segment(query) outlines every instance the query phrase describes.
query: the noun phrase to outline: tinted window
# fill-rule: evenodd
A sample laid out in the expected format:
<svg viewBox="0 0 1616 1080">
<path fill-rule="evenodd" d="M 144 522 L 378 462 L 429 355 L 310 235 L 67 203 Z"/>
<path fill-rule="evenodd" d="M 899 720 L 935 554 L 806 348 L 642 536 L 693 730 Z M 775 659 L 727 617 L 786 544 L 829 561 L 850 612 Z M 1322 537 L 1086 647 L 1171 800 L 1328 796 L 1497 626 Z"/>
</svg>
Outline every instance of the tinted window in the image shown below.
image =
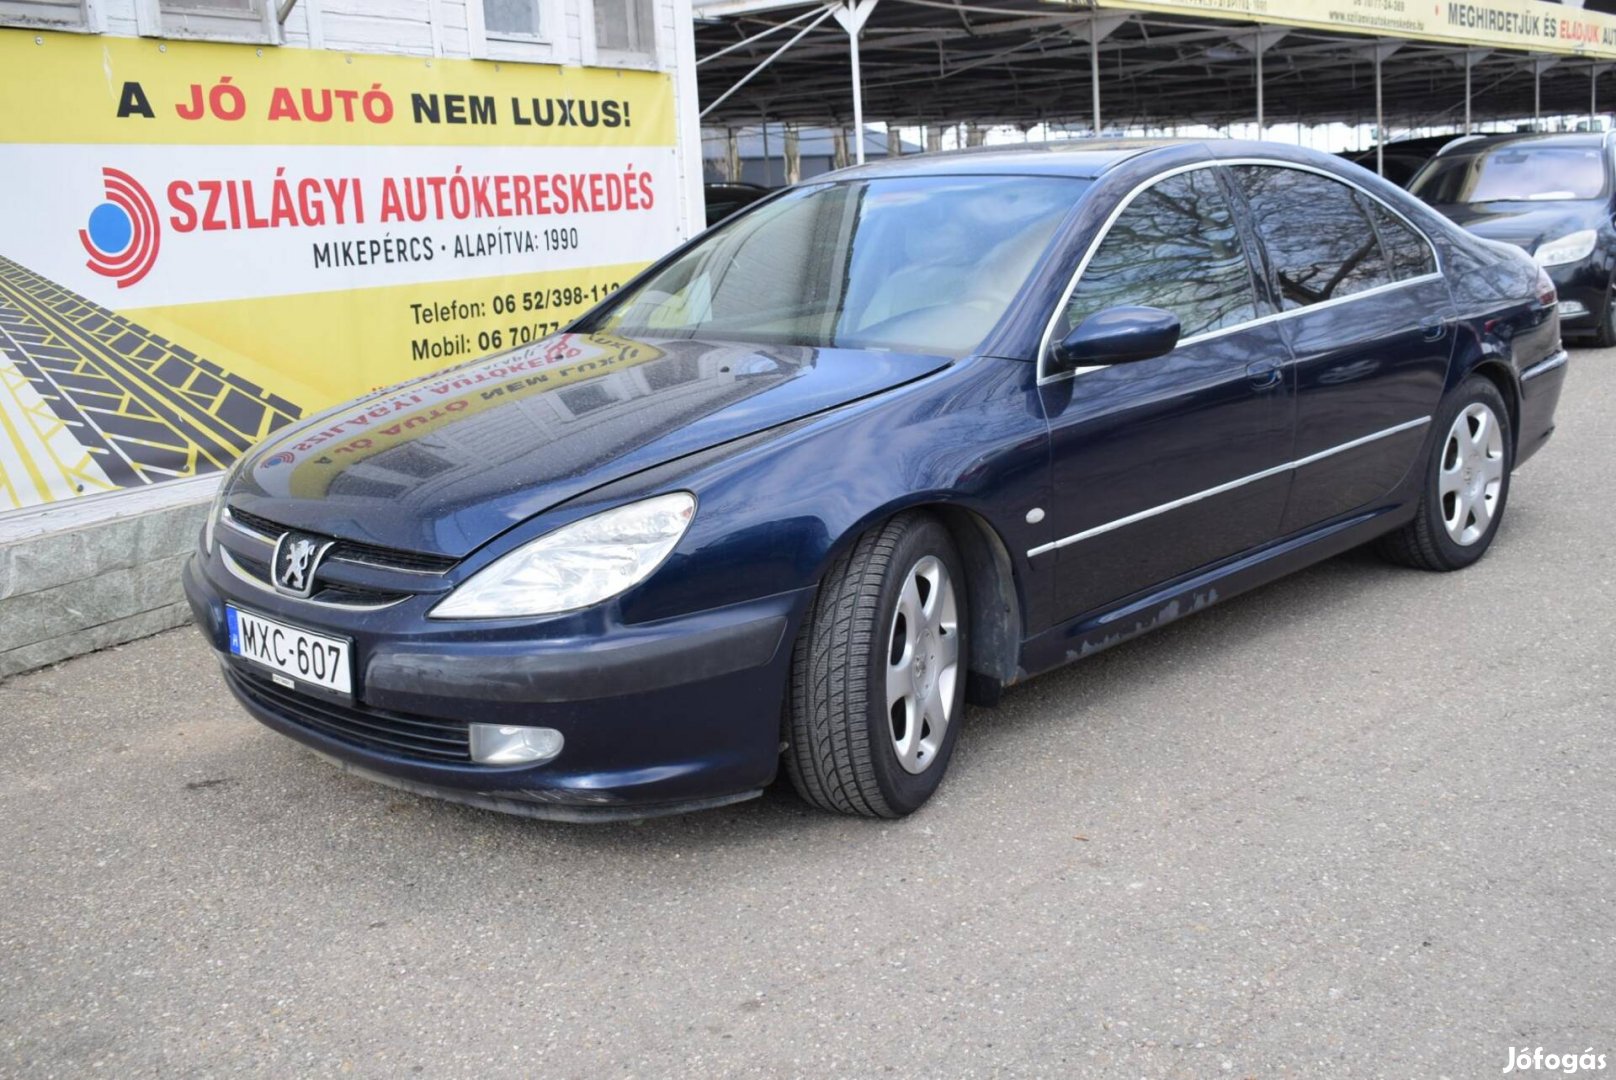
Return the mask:
<svg viewBox="0 0 1616 1080">
<path fill-rule="evenodd" d="M 1165 309 L 1179 316 L 1183 338 L 1247 321 L 1256 316 L 1253 284 L 1234 215 L 1212 169 L 1198 169 L 1168 177 L 1137 195 L 1118 216 L 1081 275 L 1056 333 L 1061 337 L 1095 312 L 1119 305 L 1145 305 Z"/>
<path fill-rule="evenodd" d="M 1479 154 L 1450 154 L 1434 158 L 1414 180 L 1409 190 L 1424 201 L 1433 205 L 1502 201 L 1543 201 L 1593 199 L 1605 193 L 1606 172 L 1602 149 L 1596 144 L 1583 146 L 1506 144 Z"/>
<path fill-rule="evenodd" d="M 1373 199 L 1360 195 L 1360 202 L 1369 212 L 1380 238 L 1383 250 L 1390 261 L 1394 277 L 1399 281 L 1436 272 L 1435 258 L 1428 243 L 1405 223 Z"/>
<path fill-rule="evenodd" d="M 1066 178 L 969 176 L 896 178 L 824 184 L 791 192 L 703 235 L 667 267 L 622 296 L 622 301 L 591 329 L 632 336 L 904 350 L 958 356 L 972 352 L 1004 314 L 1049 245 L 1057 226 L 1085 192 L 1087 181 Z"/>
<path fill-rule="evenodd" d="M 1242 165 L 1232 169 L 1250 204 L 1254 220 L 1272 265 L 1284 309 L 1288 310 L 1346 296 L 1392 282 L 1393 276 L 1371 223 L 1350 186 L 1315 173 L 1280 167 Z"/>
</svg>

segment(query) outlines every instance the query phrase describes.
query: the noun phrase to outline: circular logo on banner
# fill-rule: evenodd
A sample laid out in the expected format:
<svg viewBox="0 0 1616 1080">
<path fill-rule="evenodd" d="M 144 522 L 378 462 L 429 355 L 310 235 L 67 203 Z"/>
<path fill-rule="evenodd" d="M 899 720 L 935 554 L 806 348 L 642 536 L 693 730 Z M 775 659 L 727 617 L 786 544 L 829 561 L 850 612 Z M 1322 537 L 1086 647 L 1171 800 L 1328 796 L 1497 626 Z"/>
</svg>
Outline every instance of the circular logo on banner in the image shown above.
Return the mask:
<svg viewBox="0 0 1616 1080">
<path fill-rule="evenodd" d="M 106 199 L 91 211 L 85 228 L 79 230 L 79 238 L 89 257 L 86 265 L 93 272 L 115 280 L 119 288 L 126 288 L 140 281 L 153 266 L 159 250 L 161 226 L 153 201 L 142 185 L 128 174 L 114 168 L 103 167 L 103 176 Z"/>
</svg>

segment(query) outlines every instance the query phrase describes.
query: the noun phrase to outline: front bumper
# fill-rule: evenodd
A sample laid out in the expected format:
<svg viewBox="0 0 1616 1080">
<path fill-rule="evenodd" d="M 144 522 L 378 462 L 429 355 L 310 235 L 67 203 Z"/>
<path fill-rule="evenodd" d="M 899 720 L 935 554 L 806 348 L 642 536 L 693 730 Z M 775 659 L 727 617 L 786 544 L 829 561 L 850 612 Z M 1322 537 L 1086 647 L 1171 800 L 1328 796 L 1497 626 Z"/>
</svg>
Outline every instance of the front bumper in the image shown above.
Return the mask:
<svg viewBox="0 0 1616 1080">
<path fill-rule="evenodd" d="M 246 587 L 226 571 L 218 557 L 197 555 L 186 563 L 183 586 L 200 628 L 218 654 L 232 692 L 252 716 L 360 775 L 426 794 L 508 812 L 572 820 L 647 816 L 736 801 L 759 793 L 775 777 L 779 752 L 779 723 L 795 631 L 814 590 L 801 590 L 655 623 L 624 625 L 602 610 L 497 627 L 426 620 L 427 602 L 362 613 L 327 609 Z M 225 603 L 353 642 L 354 692 L 350 700 L 302 686 L 292 691 L 268 683 L 266 670 L 229 654 Z M 397 731 L 444 733 L 474 722 L 541 726 L 561 730 L 566 744 L 557 759 L 535 766 L 490 766 L 420 754 Z"/>
</svg>

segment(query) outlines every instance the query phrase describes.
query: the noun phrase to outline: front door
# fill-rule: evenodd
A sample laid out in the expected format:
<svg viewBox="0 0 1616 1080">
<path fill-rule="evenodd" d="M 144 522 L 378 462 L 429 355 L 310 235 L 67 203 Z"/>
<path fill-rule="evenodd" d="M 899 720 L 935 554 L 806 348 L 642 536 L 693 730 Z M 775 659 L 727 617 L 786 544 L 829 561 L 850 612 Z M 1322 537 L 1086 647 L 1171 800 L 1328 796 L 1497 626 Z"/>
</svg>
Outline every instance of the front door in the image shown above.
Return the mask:
<svg viewBox="0 0 1616 1080">
<path fill-rule="evenodd" d="M 1057 618 L 1065 620 L 1106 607 L 1211 563 L 1260 545 L 1277 533 L 1286 496 L 1295 404 L 1290 355 L 1275 323 L 1256 321 L 1268 313 L 1265 289 L 1259 288 L 1226 183 L 1215 166 L 1169 174 L 1136 194 L 1117 215 L 1085 264 L 1050 337 L 1057 340 L 1089 315 L 1114 306 L 1134 303 L 1162 308 L 1179 315 L 1182 331 L 1177 349 L 1156 359 L 1045 377 L 1040 390 L 1051 431 L 1053 483 L 1051 543 L 1034 557 L 1056 560 Z"/>
</svg>

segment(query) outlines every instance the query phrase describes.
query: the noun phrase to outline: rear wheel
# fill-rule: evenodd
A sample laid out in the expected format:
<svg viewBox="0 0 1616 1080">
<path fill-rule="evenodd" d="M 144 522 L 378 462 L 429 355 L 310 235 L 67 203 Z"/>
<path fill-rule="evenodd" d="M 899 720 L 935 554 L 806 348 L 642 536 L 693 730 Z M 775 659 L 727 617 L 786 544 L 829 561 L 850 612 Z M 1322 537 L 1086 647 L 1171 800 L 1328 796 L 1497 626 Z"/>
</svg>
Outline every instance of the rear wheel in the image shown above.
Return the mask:
<svg viewBox="0 0 1616 1080">
<path fill-rule="evenodd" d="M 1457 570 L 1477 561 L 1491 544 L 1506 506 L 1512 462 L 1512 443 L 1508 410 L 1495 384 L 1480 376 L 1470 376 L 1444 406 L 1437 419 L 1439 435 L 1428 461 L 1421 499 L 1413 521 L 1379 541 L 1382 555 L 1402 564 L 1435 571 Z"/>
<path fill-rule="evenodd" d="M 793 785 L 806 801 L 828 810 L 874 817 L 899 817 L 918 809 L 939 786 L 952 752 L 964 703 L 967 616 L 962 565 L 947 529 L 930 516 L 908 513 L 869 530 L 827 573 L 794 650 L 790 701 L 786 721 L 786 766 Z"/>
</svg>

